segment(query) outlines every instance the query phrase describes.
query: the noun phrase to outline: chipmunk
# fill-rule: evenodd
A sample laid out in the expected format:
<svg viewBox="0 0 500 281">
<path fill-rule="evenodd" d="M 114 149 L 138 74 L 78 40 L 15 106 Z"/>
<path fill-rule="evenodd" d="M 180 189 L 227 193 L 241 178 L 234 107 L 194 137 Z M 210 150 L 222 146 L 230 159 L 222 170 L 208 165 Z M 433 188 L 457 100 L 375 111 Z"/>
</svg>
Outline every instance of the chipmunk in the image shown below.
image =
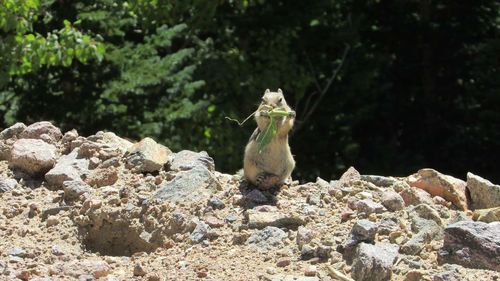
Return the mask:
<svg viewBox="0 0 500 281">
<path fill-rule="evenodd" d="M 288 133 L 293 126 L 296 114 L 287 104 L 281 89 L 276 92 L 272 92 L 267 88 L 261 102 L 256 112 L 255 117 L 257 127 L 251 136 L 245 149 L 244 160 L 244 177 L 246 180 L 260 189 L 266 190 L 276 186 L 281 186 L 290 176 L 295 166 L 295 161 L 292 156 L 288 141 Z M 279 108 L 289 113 L 288 117 L 276 117 L 277 129 L 277 134 L 265 148 L 259 153 L 256 140 L 259 134 L 270 124 L 269 111 L 275 108 Z"/>
</svg>

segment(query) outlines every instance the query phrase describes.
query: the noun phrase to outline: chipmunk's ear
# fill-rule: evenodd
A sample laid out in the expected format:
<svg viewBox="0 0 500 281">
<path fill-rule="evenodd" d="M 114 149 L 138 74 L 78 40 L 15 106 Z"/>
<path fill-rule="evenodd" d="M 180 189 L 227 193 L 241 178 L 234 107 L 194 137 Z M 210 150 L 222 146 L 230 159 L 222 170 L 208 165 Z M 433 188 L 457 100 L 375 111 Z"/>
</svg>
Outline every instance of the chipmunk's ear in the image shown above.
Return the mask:
<svg viewBox="0 0 500 281">
<path fill-rule="evenodd" d="M 279 88 L 278 91 L 278 93 L 283 94 L 282 90 Z"/>
<path fill-rule="evenodd" d="M 265 94 L 270 93 L 270 89 L 266 89 L 265 92 Z"/>
</svg>

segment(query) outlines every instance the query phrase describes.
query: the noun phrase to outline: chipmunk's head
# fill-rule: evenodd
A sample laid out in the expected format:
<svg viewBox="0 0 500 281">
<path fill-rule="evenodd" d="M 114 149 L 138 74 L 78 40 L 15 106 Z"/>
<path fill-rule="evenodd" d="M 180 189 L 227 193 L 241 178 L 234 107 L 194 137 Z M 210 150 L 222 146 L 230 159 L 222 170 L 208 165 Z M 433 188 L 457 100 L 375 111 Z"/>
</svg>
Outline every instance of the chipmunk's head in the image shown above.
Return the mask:
<svg viewBox="0 0 500 281">
<path fill-rule="evenodd" d="M 269 106 L 273 108 L 282 108 L 287 106 L 287 104 L 282 91 L 280 88 L 277 92 L 272 92 L 268 89 L 267 88 L 262 98 L 262 102 L 261 105 Z"/>
</svg>

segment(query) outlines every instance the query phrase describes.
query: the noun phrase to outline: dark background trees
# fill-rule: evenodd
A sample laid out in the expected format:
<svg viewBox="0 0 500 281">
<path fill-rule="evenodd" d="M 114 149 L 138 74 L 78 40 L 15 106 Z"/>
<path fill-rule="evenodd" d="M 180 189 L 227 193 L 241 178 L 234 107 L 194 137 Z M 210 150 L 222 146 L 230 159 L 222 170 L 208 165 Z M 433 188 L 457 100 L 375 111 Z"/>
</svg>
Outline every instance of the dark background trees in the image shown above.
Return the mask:
<svg viewBox="0 0 500 281">
<path fill-rule="evenodd" d="M 180 1 L 41 1 L 31 16 L 2 7 L 6 12 L 25 18 L 32 23 L 32 28 L 16 30 L 18 34 L 47 37 L 49 32 L 69 26 L 92 44 L 106 46 L 101 61 L 99 52 L 88 52 L 65 63 L 66 52 L 62 52 L 61 60 L 38 65 L 23 72 L 5 71 L 1 75 L 7 82 L 0 86 L 0 112 L 3 116 L 1 128 L 20 120 L 27 123 L 48 119 L 64 129 L 76 128 L 85 135 L 104 129 L 135 139 L 150 135 L 175 150 L 185 149 L 206 150 L 214 157 L 219 170 L 233 172 L 241 167 L 243 146 L 254 128 L 250 123 L 241 128 L 223 117 L 243 119 L 254 110 L 264 90 L 282 88 L 298 115 L 297 125 L 290 142 L 297 161 L 295 177 L 300 179 L 335 178 L 351 164 L 363 173 L 406 175 L 422 167 L 431 167 L 462 178 L 470 171 L 500 183 L 495 163 L 500 156 L 500 6 L 499 1 L 358 1 L 354 0 L 284 1 L 216 1 L 202 0 Z M 25 51 L 26 43 L 3 40 L 13 34 L 11 29 L 1 28 L 2 62 L 8 62 L 14 68 L 37 58 Z M 61 50 L 68 50 L 64 45 L 86 43 L 77 39 L 68 43 L 60 42 Z M 47 48 L 47 52 L 57 54 L 57 48 Z"/>
</svg>

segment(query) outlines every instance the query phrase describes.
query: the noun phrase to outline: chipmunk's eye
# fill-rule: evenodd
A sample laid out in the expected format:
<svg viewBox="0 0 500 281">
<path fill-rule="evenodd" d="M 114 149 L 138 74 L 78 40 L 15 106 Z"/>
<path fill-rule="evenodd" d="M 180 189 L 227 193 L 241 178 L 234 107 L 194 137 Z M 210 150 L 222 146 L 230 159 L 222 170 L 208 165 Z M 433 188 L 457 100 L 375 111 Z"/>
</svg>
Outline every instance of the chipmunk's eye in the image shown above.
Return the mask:
<svg viewBox="0 0 500 281">
<path fill-rule="evenodd" d="M 277 102 L 281 103 L 283 99 L 284 98 L 279 98 L 279 101 Z"/>
<path fill-rule="evenodd" d="M 266 103 L 266 100 L 263 98 L 261 99 L 262 103 Z"/>
</svg>

